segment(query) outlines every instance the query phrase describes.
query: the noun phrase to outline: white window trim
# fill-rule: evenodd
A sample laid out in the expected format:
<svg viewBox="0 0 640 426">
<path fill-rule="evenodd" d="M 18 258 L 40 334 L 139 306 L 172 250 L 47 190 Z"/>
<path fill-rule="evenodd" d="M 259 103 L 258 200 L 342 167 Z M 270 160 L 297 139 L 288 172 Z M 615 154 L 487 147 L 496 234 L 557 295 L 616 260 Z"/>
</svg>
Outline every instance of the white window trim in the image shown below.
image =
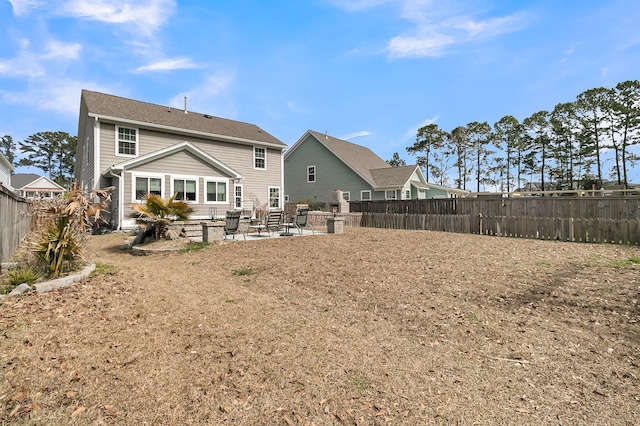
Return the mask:
<svg viewBox="0 0 640 426">
<path fill-rule="evenodd" d="M 385 190 L 385 200 L 397 200 L 397 190 Z M 387 195 L 389 191 L 390 192 L 393 191 L 394 195 L 394 197 L 393 198 L 389 198 Z"/>
<path fill-rule="evenodd" d="M 361 201 L 369 201 L 372 199 L 371 196 L 371 190 L 362 190 L 360 194 L 360 197 Z M 366 199 L 364 198 L 364 194 L 368 194 L 368 198 Z"/>
<path fill-rule="evenodd" d="M 244 209 L 244 198 L 243 200 L 244 194 L 244 189 L 242 184 L 234 184 L 233 191 L 233 203 L 234 209 Z M 241 190 L 240 202 L 240 206 L 237 206 L 236 201 L 237 196 L 236 193 L 236 188 L 240 188 Z"/>
<path fill-rule="evenodd" d="M 317 167 L 314 165 L 309 165 L 311 166 L 307 166 L 307 183 L 316 183 L 317 181 Z M 314 179 L 312 182 L 310 179 L 310 174 L 311 176 L 310 169 L 313 168 L 313 175 Z"/>
<path fill-rule="evenodd" d="M 122 126 L 116 125 L 115 130 L 115 156 L 118 157 L 134 158 L 138 156 L 139 152 L 139 128 L 132 127 L 128 126 Z M 136 134 L 135 147 L 135 155 L 123 154 L 119 153 L 119 141 L 118 137 L 120 128 L 123 128 L 135 130 Z"/>
<path fill-rule="evenodd" d="M 287 194 L 284 195 L 284 200 L 285 204 L 289 203 L 289 195 Z"/>
<path fill-rule="evenodd" d="M 156 173 L 135 172 L 131 172 L 131 182 L 130 180 L 131 188 L 131 197 L 132 203 L 142 203 L 143 201 L 136 199 L 136 178 L 140 177 L 141 178 L 159 178 L 161 181 L 161 197 L 165 199 L 165 175 Z"/>
<path fill-rule="evenodd" d="M 404 199 L 410 200 L 411 198 L 411 190 L 409 189 L 404 189 Z"/>
<path fill-rule="evenodd" d="M 267 205 L 269 209 L 280 209 L 282 206 L 282 195 L 281 188 L 278 186 L 269 186 L 267 190 Z M 270 194 L 272 189 L 277 189 L 278 191 L 278 205 L 274 207 L 271 207 L 271 198 Z"/>
<path fill-rule="evenodd" d="M 253 169 L 256 170 L 267 170 L 267 149 L 263 147 L 254 146 L 253 149 Z M 262 168 L 256 167 L 256 149 L 262 149 L 264 152 L 264 167 Z"/>
<path fill-rule="evenodd" d="M 230 183 L 229 179 L 216 177 L 204 177 L 204 184 L 203 191 L 204 189 L 203 200 L 204 200 L 203 204 L 214 205 L 230 205 L 229 197 L 229 193 Z M 218 183 L 221 182 L 226 184 L 226 201 L 209 201 L 207 198 L 207 187 L 209 182 L 214 182 Z M 233 206 L 235 203 L 235 189 L 234 187 L 233 200 Z"/>
<path fill-rule="evenodd" d="M 179 180 L 192 180 L 196 182 L 196 199 L 192 201 L 193 200 L 178 200 L 180 201 L 184 201 L 190 204 L 198 204 L 200 199 L 199 193 L 200 193 L 199 189 L 200 185 L 200 180 L 199 176 L 183 175 L 170 175 L 170 191 L 171 197 L 176 192 L 174 186 L 174 180 L 178 179 Z"/>
<path fill-rule="evenodd" d="M 343 191 L 343 194 L 342 195 L 344 200 L 346 201 L 350 201 L 350 191 Z M 345 197 L 346 194 L 346 199 Z"/>
</svg>

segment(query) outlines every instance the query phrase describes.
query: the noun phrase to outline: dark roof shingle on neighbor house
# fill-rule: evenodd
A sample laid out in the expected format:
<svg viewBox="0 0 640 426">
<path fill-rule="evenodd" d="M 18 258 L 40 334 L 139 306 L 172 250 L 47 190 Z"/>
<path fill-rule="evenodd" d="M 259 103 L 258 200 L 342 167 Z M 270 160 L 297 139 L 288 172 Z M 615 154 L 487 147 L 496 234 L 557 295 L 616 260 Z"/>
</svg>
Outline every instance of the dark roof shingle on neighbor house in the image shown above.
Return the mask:
<svg viewBox="0 0 640 426">
<path fill-rule="evenodd" d="M 19 189 L 23 188 L 32 183 L 41 177 L 40 175 L 31 173 L 19 173 L 11 175 L 11 184 L 15 189 Z"/>
<path fill-rule="evenodd" d="M 240 139 L 246 141 L 261 142 L 282 147 L 287 147 L 284 143 L 256 125 L 194 112 L 172 107 L 158 105 L 88 90 L 84 89 L 81 95 L 90 116 L 107 117 L 149 124 L 152 127 L 169 128 L 173 131 L 177 129 L 187 132 L 194 132 L 213 137 L 217 135 Z"/>
<path fill-rule="evenodd" d="M 409 180 L 416 169 L 417 165 L 411 165 L 407 166 L 390 167 L 375 169 L 370 171 L 374 179 L 376 186 L 381 188 L 402 186 Z"/>
<path fill-rule="evenodd" d="M 373 169 L 390 168 L 392 167 L 372 151 L 366 147 L 349 142 L 324 134 L 314 131 L 309 130 L 309 133 L 330 149 L 330 150 L 370 183 L 375 185 L 375 179 L 370 171 Z"/>
</svg>

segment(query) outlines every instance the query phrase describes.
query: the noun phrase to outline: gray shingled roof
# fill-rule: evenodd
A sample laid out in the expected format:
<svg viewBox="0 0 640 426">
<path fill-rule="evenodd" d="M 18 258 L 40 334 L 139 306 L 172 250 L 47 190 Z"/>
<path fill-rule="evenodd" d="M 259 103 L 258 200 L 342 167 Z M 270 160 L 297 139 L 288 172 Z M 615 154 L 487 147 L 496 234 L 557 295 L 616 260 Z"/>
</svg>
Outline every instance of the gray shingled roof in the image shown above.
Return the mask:
<svg viewBox="0 0 640 426">
<path fill-rule="evenodd" d="M 321 133 L 309 130 L 309 133 L 330 149 L 337 156 L 370 183 L 377 186 L 375 179 L 371 173 L 372 169 L 392 168 L 391 166 L 374 153 L 369 148 L 326 135 Z"/>
<path fill-rule="evenodd" d="M 410 178 L 416 168 L 416 165 L 408 165 L 410 166 L 389 167 L 371 170 L 370 171 L 373 177 L 377 187 L 385 187 L 383 188 L 403 186 Z"/>
<path fill-rule="evenodd" d="M 87 90 L 82 90 L 82 98 L 86 105 L 89 113 L 98 116 L 119 118 L 154 125 L 169 127 L 186 131 L 205 133 L 213 136 L 218 135 L 277 145 L 283 147 L 287 145 L 256 125 L 188 111 L 186 115 L 182 109 L 158 105 Z"/>
<path fill-rule="evenodd" d="M 42 176 L 37 174 L 27 173 L 21 173 L 19 174 L 13 174 L 11 177 L 11 186 L 16 189 L 20 189 L 30 184 Z"/>
</svg>

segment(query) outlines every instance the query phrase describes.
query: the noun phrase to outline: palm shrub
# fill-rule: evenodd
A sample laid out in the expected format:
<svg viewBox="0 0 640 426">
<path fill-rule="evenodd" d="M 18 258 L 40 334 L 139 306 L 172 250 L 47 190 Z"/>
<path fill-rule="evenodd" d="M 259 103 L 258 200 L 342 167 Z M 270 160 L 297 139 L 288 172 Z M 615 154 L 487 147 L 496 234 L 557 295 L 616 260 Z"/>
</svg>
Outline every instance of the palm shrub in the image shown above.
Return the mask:
<svg viewBox="0 0 640 426">
<path fill-rule="evenodd" d="M 37 227 L 30 239 L 30 251 L 45 265 L 49 277 L 59 277 L 63 272 L 75 269 L 82 260 L 84 255 L 83 247 L 87 231 L 96 221 L 102 221 L 101 212 L 105 210 L 109 202 L 113 187 L 101 189 L 86 195 L 75 182 L 66 197 L 59 200 L 49 201 L 36 207 L 35 211 Z M 103 201 L 97 202 L 92 201 L 97 197 Z"/>
<path fill-rule="evenodd" d="M 129 215 L 136 220 L 137 225 L 147 229 L 153 228 L 155 239 L 165 238 L 172 239 L 176 239 L 177 235 L 168 227 L 172 222 L 178 220 L 188 220 L 189 216 L 194 210 L 187 202 L 176 200 L 177 192 L 170 198 L 166 199 L 156 194 L 149 193 L 144 198 L 142 204 L 134 204 L 130 207 L 135 211 Z"/>
</svg>

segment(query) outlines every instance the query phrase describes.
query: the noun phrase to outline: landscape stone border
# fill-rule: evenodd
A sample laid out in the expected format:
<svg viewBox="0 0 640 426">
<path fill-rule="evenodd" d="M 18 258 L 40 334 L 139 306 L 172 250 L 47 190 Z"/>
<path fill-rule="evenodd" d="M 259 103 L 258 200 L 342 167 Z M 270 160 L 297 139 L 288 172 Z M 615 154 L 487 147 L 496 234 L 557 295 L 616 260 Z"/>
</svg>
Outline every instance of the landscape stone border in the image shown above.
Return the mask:
<svg viewBox="0 0 640 426">
<path fill-rule="evenodd" d="M 47 281 L 37 283 L 32 287 L 25 283 L 21 284 L 12 290 L 9 294 L 3 297 L 20 295 L 34 289 L 39 293 L 42 293 L 70 286 L 74 283 L 82 280 L 88 277 L 96 268 L 96 264 L 89 264 L 80 271 L 76 273 L 63 277 Z"/>
</svg>

